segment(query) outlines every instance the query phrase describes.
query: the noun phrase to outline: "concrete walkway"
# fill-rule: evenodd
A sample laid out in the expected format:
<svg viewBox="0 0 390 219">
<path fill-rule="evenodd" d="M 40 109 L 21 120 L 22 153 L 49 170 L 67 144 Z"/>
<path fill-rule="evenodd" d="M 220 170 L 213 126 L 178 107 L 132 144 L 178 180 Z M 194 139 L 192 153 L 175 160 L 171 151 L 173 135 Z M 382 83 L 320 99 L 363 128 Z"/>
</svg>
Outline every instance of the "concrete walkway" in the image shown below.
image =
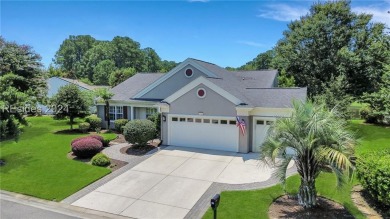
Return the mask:
<svg viewBox="0 0 390 219">
<path fill-rule="evenodd" d="M 130 168 L 126 166 L 126 171 L 105 183 L 90 189 L 89 193 L 75 200 L 72 205 L 134 218 L 170 218 L 199 217 L 194 211 L 203 212 L 208 208 L 204 204 L 205 200 L 209 201 L 210 197 L 215 194 L 208 194 L 225 185 L 235 186 L 239 188 L 251 187 L 260 187 L 271 180 L 272 169 L 265 166 L 256 159 L 260 156 L 256 153 L 243 154 L 227 152 L 168 146 L 138 164 Z M 116 145 L 103 152 L 115 159 L 134 162 L 134 158 L 119 154 L 119 149 L 125 145 Z"/>
</svg>

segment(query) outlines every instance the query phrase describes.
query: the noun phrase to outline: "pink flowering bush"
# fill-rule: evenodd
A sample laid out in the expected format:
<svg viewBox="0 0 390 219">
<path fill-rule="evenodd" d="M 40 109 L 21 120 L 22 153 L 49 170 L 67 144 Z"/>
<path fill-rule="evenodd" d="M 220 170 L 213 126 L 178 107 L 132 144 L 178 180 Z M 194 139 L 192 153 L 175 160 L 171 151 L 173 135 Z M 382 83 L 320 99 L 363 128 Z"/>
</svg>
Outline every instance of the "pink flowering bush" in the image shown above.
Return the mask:
<svg viewBox="0 0 390 219">
<path fill-rule="evenodd" d="M 71 145 L 75 142 L 85 138 L 93 138 L 103 143 L 104 142 L 104 138 L 102 136 L 98 135 L 90 135 L 88 136 L 80 137 L 72 140 L 71 143 Z"/>
<path fill-rule="evenodd" d="M 102 136 L 98 135 L 90 135 L 86 137 L 88 137 L 94 138 L 94 139 L 98 140 L 103 143 L 104 142 L 104 138 Z"/>
<path fill-rule="evenodd" d="M 95 138 L 88 136 L 83 138 L 76 140 L 78 141 L 73 141 L 71 145 L 72 151 L 77 157 L 85 158 L 89 158 L 92 157 L 101 151 L 103 147 L 103 143 Z"/>
</svg>

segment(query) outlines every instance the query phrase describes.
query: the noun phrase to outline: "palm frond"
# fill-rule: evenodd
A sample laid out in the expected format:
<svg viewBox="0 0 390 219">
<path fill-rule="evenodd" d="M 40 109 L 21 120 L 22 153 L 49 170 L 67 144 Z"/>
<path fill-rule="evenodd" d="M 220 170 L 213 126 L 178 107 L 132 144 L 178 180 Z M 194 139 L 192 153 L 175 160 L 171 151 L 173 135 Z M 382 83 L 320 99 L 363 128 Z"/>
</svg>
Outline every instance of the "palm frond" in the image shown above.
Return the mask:
<svg viewBox="0 0 390 219">
<path fill-rule="evenodd" d="M 276 178 L 280 181 L 282 185 L 285 185 L 286 180 L 286 176 L 289 163 L 290 163 L 293 158 L 293 156 L 286 156 L 282 161 L 277 164 L 276 169 L 273 173 L 272 176 Z"/>
<path fill-rule="evenodd" d="M 345 171 L 349 175 L 350 175 L 350 171 L 352 171 L 353 167 L 352 163 L 350 161 L 348 156 L 344 153 L 334 148 L 328 147 L 324 147 L 319 150 L 320 154 L 320 156 L 324 162 L 343 172 Z"/>
</svg>

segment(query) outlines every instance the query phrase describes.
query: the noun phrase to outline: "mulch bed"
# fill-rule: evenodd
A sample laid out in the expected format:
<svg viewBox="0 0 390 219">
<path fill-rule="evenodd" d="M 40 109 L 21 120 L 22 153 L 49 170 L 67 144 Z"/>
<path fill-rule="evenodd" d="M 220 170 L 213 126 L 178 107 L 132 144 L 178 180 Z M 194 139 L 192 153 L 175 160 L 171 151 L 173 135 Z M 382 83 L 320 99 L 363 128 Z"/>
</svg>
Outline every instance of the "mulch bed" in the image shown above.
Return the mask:
<svg viewBox="0 0 390 219">
<path fill-rule="evenodd" d="M 354 218 L 343 206 L 335 202 L 322 197 L 318 197 L 318 206 L 314 208 L 310 209 L 305 209 L 298 204 L 298 200 L 294 198 L 291 198 L 285 195 L 280 197 L 274 201 L 271 205 L 269 209 L 269 218 L 286 218 L 309 219 L 313 218 L 318 219 L 329 219 L 350 218 Z"/>
<path fill-rule="evenodd" d="M 127 162 L 114 159 L 110 159 L 111 164 L 108 166 L 106 167 L 112 171 L 115 171 L 128 164 Z M 80 158 L 74 155 L 73 152 L 69 152 L 67 155 L 68 158 L 73 160 L 78 161 L 92 165 L 91 162 L 91 158 Z"/>
<path fill-rule="evenodd" d="M 159 146 L 157 146 L 150 144 L 149 145 L 143 146 L 139 146 L 131 145 L 121 148 L 120 151 L 122 154 L 126 154 L 131 155 L 140 156 L 144 155 L 155 148 Z"/>
<path fill-rule="evenodd" d="M 120 144 L 123 143 L 127 143 L 127 142 L 124 137 L 123 134 L 118 134 L 116 139 L 112 140 L 110 143 Z"/>
</svg>

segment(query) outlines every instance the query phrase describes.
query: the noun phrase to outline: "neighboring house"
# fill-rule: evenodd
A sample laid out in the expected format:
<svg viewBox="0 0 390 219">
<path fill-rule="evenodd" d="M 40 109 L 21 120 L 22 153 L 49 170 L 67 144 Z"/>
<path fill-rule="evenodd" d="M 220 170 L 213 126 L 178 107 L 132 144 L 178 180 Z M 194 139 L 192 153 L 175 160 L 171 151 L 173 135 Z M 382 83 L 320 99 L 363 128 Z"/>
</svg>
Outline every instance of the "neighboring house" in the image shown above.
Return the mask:
<svg viewBox="0 0 390 219">
<path fill-rule="evenodd" d="M 164 144 L 170 145 L 230 151 L 246 153 L 252 151 L 258 151 L 269 127 L 277 117 L 288 117 L 291 113 L 291 104 L 294 99 L 302 101 L 306 100 L 307 88 L 277 88 L 277 70 L 251 71 L 240 71 L 232 72 L 211 63 L 189 58 L 166 74 L 148 73 L 139 73 L 110 90 L 115 94 L 110 101 L 110 116 L 112 128 L 114 120 L 122 118 L 133 119 L 145 119 L 148 115 L 158 111 L 162 115 L 161 136 Z M 236 123 L 237 115 L 245 124 L 245 134 L 242 133 Z M 104 103 L 98 103 L 98 116 L 104 120 Z"/>
<path fill-rule="evenodd" d="M 52 77 L 48 79 L 47 80 L 48 91 L 47 96 L 48 98 L 52 98 L 55 94 L 57 94 L 59 89 L 63 86 L 70 84 L 74 84 L 77 85 L 80 90 L 85 91 L 92 91 L 98 88 L 109 87 L 107 86 L 99 86 L 89 85 L 80 81 L 72 79 L 59 77 Z M 53 114 L 53 109 L 57 108 L 55 107 L 57 106 L 45 106 L 41 105 L 40 108 L 42 109 L 42 113 L 45 114 Z M 91 107 L 91 112 L 96 112 L 96 107 Z"/>
</svg>

